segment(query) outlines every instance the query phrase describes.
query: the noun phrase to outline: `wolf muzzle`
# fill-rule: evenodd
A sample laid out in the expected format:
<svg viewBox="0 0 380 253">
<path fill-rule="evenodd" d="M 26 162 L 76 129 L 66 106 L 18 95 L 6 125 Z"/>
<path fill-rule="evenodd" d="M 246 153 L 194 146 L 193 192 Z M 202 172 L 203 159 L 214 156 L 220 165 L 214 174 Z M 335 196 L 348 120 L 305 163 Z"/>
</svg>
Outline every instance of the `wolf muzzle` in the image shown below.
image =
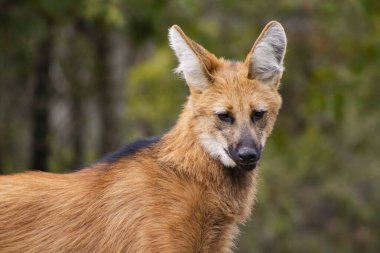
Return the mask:
<svg viewBox="0 0 380 253">
<path fill-rule="evenodd" d="M 261 156 L 261 148 L 256 145 L 255 143 L 250 145 L 245 145 L 239 146 L 234 149 L 230 149 L 230 153 L 237 166 L 238 167 L 246 171 L 250 171 L 256 168 L 257 162 L 260 160 Z"/>
</svg>

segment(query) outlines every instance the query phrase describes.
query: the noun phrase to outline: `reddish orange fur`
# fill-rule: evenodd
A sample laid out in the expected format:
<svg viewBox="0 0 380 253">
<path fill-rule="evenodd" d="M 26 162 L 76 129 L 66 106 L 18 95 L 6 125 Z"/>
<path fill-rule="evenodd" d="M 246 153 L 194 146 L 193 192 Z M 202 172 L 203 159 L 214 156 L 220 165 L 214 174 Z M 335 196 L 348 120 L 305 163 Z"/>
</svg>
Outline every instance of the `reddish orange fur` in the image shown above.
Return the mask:
<svg viewBox="0 0 380 253">
<path fill-rule="evenodd" d="M 127 156 L 113 163 L 99 163 L 74 173 L 66 174 L 52 174 L 40 172 L 31 172 L 0 177 L 0 252 L 8 253 L 15 252 L 230 252 L 240 224 L 248 218 L 255 198 L 257 171 L 243 172 L 233 168 L 226 168 L 218 161 L 205 152 L 197 140 L 199 132 L 213 129 L 209 118 L 215 117 L 211 106 L 216 101 L 242 114 L 250 112 L 257 101 L 265 102 L 268 108 L 268 125 L 265 130 L 267 136 L 271 132 L 281 103 L 281 99 L 275 87 L 265 86 L 254 80 L 247 79 L 248 63 L 234 63 L 209 56 L 210 61 L 206 63 L 213 66 L 212 71 L 214 84 L 208 90 L 201 92 L 192 89 L 190 98 L 186 104 L 174 128 L 162 137 L 160 142 L 141 150 L 133 156 Z"/>
</svg>

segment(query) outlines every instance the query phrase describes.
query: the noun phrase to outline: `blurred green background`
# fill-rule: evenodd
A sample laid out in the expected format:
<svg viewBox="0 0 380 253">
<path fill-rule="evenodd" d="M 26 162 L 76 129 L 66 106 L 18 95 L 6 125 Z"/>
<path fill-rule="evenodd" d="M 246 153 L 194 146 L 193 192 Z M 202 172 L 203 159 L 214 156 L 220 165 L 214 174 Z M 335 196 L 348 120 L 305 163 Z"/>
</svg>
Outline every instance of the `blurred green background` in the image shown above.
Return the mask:
<svg viewBox="0 0 380 253">
<path fill-rule="evenodd" d="M 173 24 L 179 24 L 188 35 L 217 55 L 235 59 L 244 59 L 261 30 L 269 20 L 278 20 L 284 25 L 288 38 L 288 49 L 285 61 L 286 69 L 281 87 L 284 103 L 273 134 L 267 144 L 260 172 L 258 200 L 251 219 L 245 226 L 237 242 L 237 252 L 380 252 L 380 15 L 380 1 L 371 0 L 353 1 L 283 0 L 275 1 L 253 0 L 185 0 L 181 1 L 149 0 L 0 0 L 0 173 L 15 173 L 29 168 L 58 172 L 67 172 L 95 161 L 106 153 L 135 138 L 163 133 L 174 124 L 188 91 L 184 82 L 171 73 L 177 62 L 167 43 L 167 29 Z"/>
</svg>

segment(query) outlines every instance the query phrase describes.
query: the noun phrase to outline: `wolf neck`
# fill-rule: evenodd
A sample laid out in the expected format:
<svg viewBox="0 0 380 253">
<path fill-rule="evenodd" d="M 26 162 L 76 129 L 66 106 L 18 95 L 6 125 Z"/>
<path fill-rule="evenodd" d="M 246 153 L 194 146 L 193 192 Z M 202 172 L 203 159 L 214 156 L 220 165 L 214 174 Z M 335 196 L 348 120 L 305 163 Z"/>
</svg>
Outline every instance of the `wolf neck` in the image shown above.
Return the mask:
<svg viewBox="0 0 380 253">
<path fill-rule="evenodd" d="M 158 153 L 158 160 L 171 169 L 184 176 L 195 178 L 197 180 L 202 182 L 212 180 L 218 183 L 224 183 L 225 181 L 238 180 L 242 180 L 249 184 L 253 175 L 247 175 L 244 173 L 237 172 L 230 168 L 225 168 L 220 161 L 213 159 L 204 149 L 199 142 L 197 137 L 192 128 L 192 114 L 190 106 L 188 101 L 177 122 L 173 129 L 165 135 L 160 143 Z"/>
</svg>

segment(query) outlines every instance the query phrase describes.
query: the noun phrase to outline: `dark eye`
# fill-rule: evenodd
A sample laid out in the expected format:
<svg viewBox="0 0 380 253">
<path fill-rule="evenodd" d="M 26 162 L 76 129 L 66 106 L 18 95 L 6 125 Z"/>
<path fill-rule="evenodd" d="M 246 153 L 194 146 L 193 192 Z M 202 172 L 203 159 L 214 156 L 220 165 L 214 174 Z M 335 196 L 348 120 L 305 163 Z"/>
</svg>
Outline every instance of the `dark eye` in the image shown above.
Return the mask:
<svg viewBox="0 0 380 253">
<path fill-rule="evenodd" d="M 220 120 L 224 122 L 226 122 L 232 124 L 234 120 L 232 116 L 228 113 L 218 113 L 217 115 Z"/>
<path fill-rule="evenodd" d="M 255 122 L 256 122 L 262 119 L 266 112 L 267 111 L 254 111 L 252 114 L 252 121 Z"/>
</svg>

